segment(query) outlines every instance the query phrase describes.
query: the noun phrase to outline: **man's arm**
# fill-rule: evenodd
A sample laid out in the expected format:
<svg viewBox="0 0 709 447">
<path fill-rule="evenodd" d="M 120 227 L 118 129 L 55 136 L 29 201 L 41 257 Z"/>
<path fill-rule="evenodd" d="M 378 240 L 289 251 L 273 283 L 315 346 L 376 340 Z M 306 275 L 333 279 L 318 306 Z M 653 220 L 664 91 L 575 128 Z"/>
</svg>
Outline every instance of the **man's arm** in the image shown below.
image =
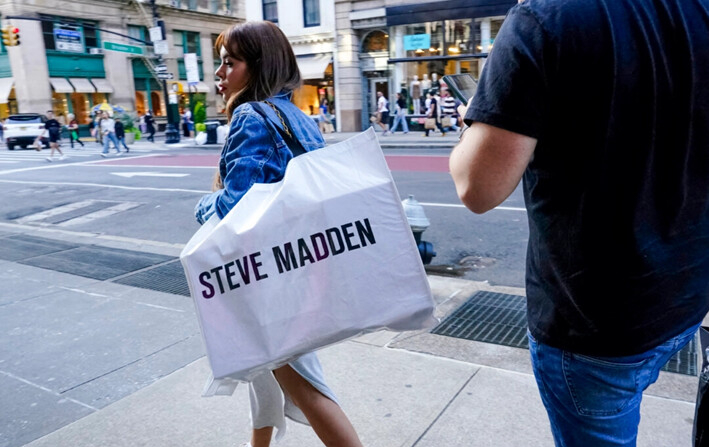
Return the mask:
<svg viewBox="0 0 709 447">
<path fill-rule="evenodd" d="M 532 157 L 537 142 L 534 138 L 475 121 L 470 128 L 465 131 L 463 137 L 450 156 L 449 167 L 459 197 L 465 206 L 475 213 L 483 213 L 498 206 L 514 191 Z"/>
</svg>

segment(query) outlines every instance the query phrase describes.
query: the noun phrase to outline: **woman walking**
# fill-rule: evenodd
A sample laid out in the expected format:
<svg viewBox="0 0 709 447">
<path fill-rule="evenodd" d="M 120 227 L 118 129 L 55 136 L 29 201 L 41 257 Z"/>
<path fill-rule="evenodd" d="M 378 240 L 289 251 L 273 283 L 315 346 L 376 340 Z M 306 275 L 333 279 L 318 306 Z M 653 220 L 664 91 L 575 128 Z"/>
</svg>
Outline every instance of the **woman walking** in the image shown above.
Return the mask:
<svg viewBox="0 0 709 447">
<path fill-rule="evenodd" d="M 69 131 L 70 141 L 71 148 L 74 149 L 74 142 L 78 142 L 83 149 L 84 143 L 80 139 L 78 135 L 79 125 L 73 113 L 68 114 L 68 119 L 69 123 L 67 127 Z"/>
<path fill-rule="evenodd" d="M 270 22 L 251 22 L 231 27 L 219 36 L 215 46 L 220 55 L 221 64 L 217 72 L 219 90 L 227 103 L 227 111 L 230 121 L 229 134 L 221 155 L 213 193 L 204 196 L 197 205 L 195 211 L 197 219 L 202 224 L 215 212 L 221 219 L 233 208 L 254 183 L 272 183 L 282 179 L 288 162 L 300 151 L 311 151 L 324 147 L 324 141 L 315 123 L 290 102 L 292 92 L 300 86 L 301 78 L 293 51 L 288 40 L 278 27 Z M 243 445 L 258 447 L 266 447 L 270 445 L 274 427 L 278 428 L 278 437 L 282 436 L 285 425 L 284 415 L 296 421 L 310 424 L 325 446 L 361 447 L 361 443 L 352 425 L 324 380 L 320 364 L 315 353 L 308 353 L 282 367 L 262 373 L 249 384 L 253 427 L 251 442 Z M 290 135 L 285 142 L 284 135 Z"/>
</svg>

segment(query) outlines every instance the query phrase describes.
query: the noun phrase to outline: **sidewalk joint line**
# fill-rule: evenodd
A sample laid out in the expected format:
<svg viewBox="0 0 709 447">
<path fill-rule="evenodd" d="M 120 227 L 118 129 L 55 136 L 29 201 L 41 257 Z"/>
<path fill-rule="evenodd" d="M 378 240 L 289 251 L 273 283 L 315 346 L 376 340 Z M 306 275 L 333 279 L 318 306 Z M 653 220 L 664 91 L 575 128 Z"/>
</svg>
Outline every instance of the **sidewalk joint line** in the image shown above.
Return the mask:
<svg viewBox="0 0 709 447">
<path fill-rule="evenodd" d="M 419 437 L 410 447 L 416 447 L 418 444 L 425 436 L 447 410 L 453 402 L 462 392 L 466 388 L 470 382 L 477 374 L 482 368 L 477 368 L 461 387 L 445 406 L 439 413 L 434 420 L 430 423 L 426 429 Z"/>
<path fill-rule="evenodd" d="M 99 409 L 89 405 L 67 396 L 63 396 L 62 393 L 59 393 L 53 390 L 27 380 L 8 372 L 0 370 L 0 374 L 2 374 L 6 376 L 24 383 L 31 386 L 59 397 L 63 398 L 79 405 L 85 407 L 94 411 L 98 411 Z"/>
</svg>

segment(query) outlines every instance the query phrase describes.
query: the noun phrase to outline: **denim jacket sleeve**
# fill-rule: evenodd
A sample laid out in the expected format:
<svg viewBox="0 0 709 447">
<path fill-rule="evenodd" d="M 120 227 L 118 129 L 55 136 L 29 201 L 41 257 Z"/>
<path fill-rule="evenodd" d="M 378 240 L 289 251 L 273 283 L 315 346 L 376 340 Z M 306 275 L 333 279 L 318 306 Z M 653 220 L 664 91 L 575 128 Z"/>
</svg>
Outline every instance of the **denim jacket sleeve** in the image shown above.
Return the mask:
<svg viewBox="0 0 709 447">
<path fill-rule="evenodd" d="M 289 150 L 284 150 L 276 144 L 267 129 L 265 121 L 248 106 L 236 112 L 232 120 L 229 137 L 223 150 L 220 162 L 220 170 L 224 188 L 202 197 L 195 209 L 195 215 L 198 222 L 203 223 L 216 212 L 219 217 L 223 218 L 237 203 L 254 183 L 271 183 L 281 180 L 284 174 L 286 164 L 292 156 Z"/>
</svg>

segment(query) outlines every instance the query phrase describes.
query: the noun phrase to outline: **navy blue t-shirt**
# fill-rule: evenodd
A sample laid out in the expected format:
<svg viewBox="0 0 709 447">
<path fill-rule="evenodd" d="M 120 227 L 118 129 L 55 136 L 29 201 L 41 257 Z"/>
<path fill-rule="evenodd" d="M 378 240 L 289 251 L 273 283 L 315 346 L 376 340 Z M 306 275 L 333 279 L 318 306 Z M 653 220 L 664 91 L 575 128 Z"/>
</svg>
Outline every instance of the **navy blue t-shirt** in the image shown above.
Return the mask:
<svg viewBox="0 0 709 447">
<path fill-rule="evenodd" d="M 631 355 L 646 351 L 699 322 L 709 309 L 709 0 L 527 0 L 511 9 L 497 37 L 465 121 L 478 121 L 538 139 L 538 143 L 523 180 L 530 229 L 526 283 L 529 331 L 542 343 L 589 355 L 612 356 Z"/>
</svg>

